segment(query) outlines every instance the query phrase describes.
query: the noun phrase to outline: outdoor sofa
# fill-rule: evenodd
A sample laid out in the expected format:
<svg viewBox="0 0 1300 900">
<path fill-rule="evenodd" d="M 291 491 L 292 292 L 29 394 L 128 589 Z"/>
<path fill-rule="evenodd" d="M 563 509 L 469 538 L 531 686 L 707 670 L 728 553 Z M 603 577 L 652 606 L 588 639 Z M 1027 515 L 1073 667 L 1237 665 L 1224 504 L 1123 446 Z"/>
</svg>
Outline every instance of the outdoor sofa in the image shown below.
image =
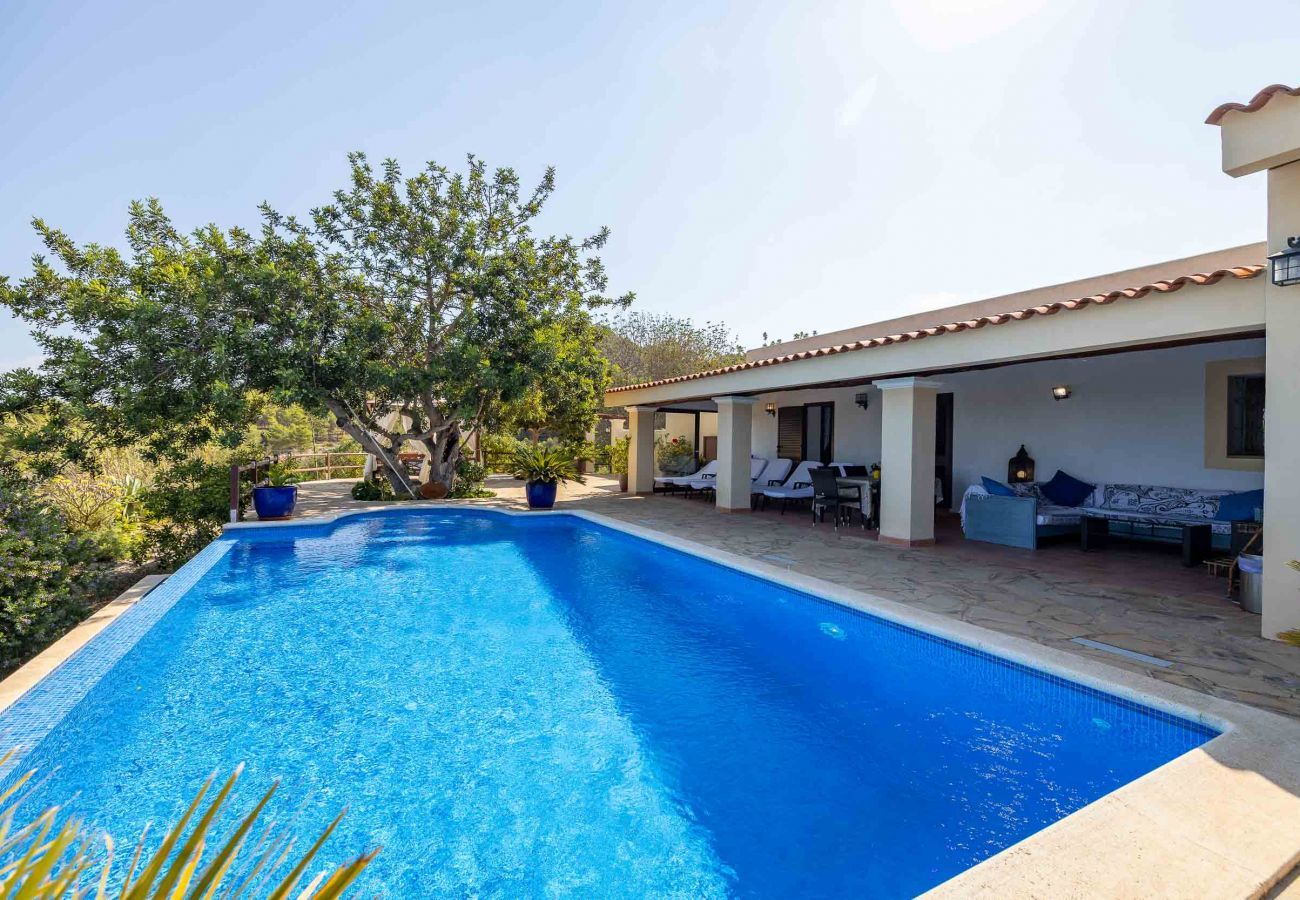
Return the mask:
<svg viewBox="0 0 1300 900">
<path fill-rule="evenodd" d="M 993 495 L 983 485 L 971 485 L 964 495 L 961 511 L 963 530 L 967 539 L 1035 550 L 1042 538 L 1060 535 L 1079 535 L 1084 550 L 1103 545 L 1106 537 L 1112 534 L 1139 540 L 1184 544 L 1184 561 L 1192 565 L 1212 549 L 1227 550 L 1231 543 L 1232 521 L 1253 518 L 1253 508 L 1262 505 L 1261 492 L 1234 492 L 1144 485 L 1120 484 L 1097 485 L 1076 507 L 1052 503 L 1043 493 L 1042 482 L 1012 486 L 1016 496 Z M 1229 504 L 1222 504 L 1225 497 L 1234 498 Z"/>
</svg>

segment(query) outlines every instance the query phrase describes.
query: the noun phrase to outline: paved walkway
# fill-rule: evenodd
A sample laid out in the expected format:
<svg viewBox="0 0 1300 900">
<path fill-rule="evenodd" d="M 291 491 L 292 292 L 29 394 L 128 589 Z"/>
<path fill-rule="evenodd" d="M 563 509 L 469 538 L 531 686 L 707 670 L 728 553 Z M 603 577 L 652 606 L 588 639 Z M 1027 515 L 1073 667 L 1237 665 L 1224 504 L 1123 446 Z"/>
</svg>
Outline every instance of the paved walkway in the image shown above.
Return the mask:
<svg viewBox="0 0 1300 900">
<path fill-rule="evenodd" d="M 1195 690 L 1300 717 L 1300 648 L 1259 638 L 1259 619 L 1224 598 L 1225 582 L 1181 565 L 1177 553 L 1150 546 L 1115 546 L 1103 552 L 1085 554 L 1069 542 L 1029 551 L 962 540 L 955 518 L 940 523 L 935 547 L 905 549 L 878 543 L 856 528 L 842 529 L 838 537 L 829 525 L 813 527 L 807 514 L 769 512 L 721 516 L 706 502 L 678 497 L 635 497 L 620 493 L 610 478 L 589 477 L 587 484 L 562 487 L 559 505 L 587 509 L 1006 633 L 1016 635 Z M 352 482 L 331 481 L 301 484 L 299 510 L 304 515 L 357 506 L 347 493 Z M 498 499 L 465 503 L 524 507 L 522 483 L 495 476 L 489 483 Z M 1073 643 L 1075 638 L 1089 639 L 1172 662 L 1163 667 Z"/>
</svg>

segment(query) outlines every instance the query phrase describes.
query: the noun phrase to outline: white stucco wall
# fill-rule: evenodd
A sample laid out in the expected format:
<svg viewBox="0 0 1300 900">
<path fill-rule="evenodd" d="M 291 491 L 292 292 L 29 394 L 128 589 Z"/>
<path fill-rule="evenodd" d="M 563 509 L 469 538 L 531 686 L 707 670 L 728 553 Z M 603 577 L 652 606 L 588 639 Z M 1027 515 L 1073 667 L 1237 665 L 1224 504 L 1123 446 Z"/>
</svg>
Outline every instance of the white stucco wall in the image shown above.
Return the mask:
<svg viewBox="0 0 1300 900">
<path fill-rule="evenodd" d="M 1053 361 L 939 377 L 954 394 L 954 495 L 959 498 L 967 486 L 984 475 L 1005 480 L 1008 460 L 1023 442 L 1035 462 L 1038 479 L 1049 479 L 1058 468 L 1095 484 L 1120 482 L 1214 489 L 1247 490 L 1263 487 L 1263 473 L 1205 468 L 1205 363 L 1214 360 L 1264 356 L 1264 340 L 1250 340 L 1072 360 Z M 1056 384 L 1068 384 L 1074 392 L 1067 401 L 1054 401 L 1049 390 Z"/>
<path fill-rule="evenodd" d="M 837 461 L 868 465 L 880 461 L 881 391 L 869 386 L 824 390 L 811 390 L 759 395 L 754 414 L 753 435 L 753 452 L 760 457 L 775 458 L 777 449 L 777 417 L 765 414 L 765 406 L 770 402 L 779 406 L 799 406 L 807 403 L 834 402 L 834 451 Z M 856 405 L 854 397 L 865 390 L 870 396 L 868 409 L 864 410 Z"/>
<path fill-rule="evenodd" d="M 984 475 L 1005 480 L 1007 462 L 1023 442 L 1036 461 L 1038 477 L 1048 479 L 1059 468 L 1091 482 L 1122 482 L 1244 491 L 1263 487 L 1262 473 L 1205 468 L 1204 443 L 1205 419 L 1205 364 L 1210 361 L 1264 356 L 1264 340 L 1256 339 L 1079 359 L 1033 363 L 933 377 L 954 394 L 954 498 L 960 498 L 966 487 Z M 881 392 L 870 387 L 870 407 L 863 412 L 853 401 L 862 387 L 763 394 L 758 397 L 753 424 L 753 453 L 771 458 L 776 454 L 777 419 L 764 413 L 766 403 L 789 406 L 830 400 L 835 403 L 835 456 L 841 460 L 869 465 L 880 460 Z M 1056 384 L 1068 384 L 1074 392 L 1070 399 L 1057 403 L 1049 391 Z"/>
</svg>

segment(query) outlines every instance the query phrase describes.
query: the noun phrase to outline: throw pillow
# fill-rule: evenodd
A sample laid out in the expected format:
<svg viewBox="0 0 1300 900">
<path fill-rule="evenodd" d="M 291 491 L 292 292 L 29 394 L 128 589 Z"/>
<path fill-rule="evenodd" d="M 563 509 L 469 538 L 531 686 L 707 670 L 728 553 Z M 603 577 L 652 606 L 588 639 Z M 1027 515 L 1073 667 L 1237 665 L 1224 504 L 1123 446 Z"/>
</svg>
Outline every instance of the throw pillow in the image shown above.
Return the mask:
<svg viewBox="0 0 1300 900">
<path fill-rule="evenodd" d="M 1225 495 L 1220 499 L 1218 512 L 1215 518 L 1224 521 L 1252 521 L 1254 517 L 1254 509 L 1263 507 L 1263 489 L 1243 492 Z"/>
<path fill-rule="evenodd" d="M 1017 496 L 1016 492 L 1008 486 L 1002 483 L 988 477 L 982 477 L 982 485 L 988 494 L 996 496 Z"/>
<path fill-rule="evenodd" d="M 1042 494 L 1053 504 L 1066 507 L 1077 507 L 1087 499 L 1095 489 L 1095 485 L 1077 479 L 1058 469 L 1052 479 L 1048 482 L 1042 485 Z"/>
</svg>

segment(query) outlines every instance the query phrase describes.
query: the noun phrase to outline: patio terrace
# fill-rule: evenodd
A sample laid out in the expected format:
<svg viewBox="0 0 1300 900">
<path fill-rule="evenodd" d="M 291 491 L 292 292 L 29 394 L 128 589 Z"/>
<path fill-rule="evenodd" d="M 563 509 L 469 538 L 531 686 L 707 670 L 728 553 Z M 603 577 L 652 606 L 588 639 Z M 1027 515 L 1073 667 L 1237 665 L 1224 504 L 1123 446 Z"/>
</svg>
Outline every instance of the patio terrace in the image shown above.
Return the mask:
<svg viewBox="0 0 1300 900">
<path fill-rule="evenodd" d="M 1197 569 L 1185 569 L 1173 549 L 1117 543 L 1104 552 L 1083 554 L 1072 540 L 1029 551 L 963 540 L 955 517 L 939 517 L 934 546 L 907 548 L 880 543 L 854 526 L 835 533 L 829 523 L 813 527 L 806 512 L 765 512 L 720 518 L 711 504 L 677 497 L 620 494 L 612 480 L 591 475 L 587 484 L 562 488 L 558 508 L 585 509 L 998 631 L 1025 638 L 1168 683 L 1300 718 L 1300 648 L 1259 637 L 1259 619 L 1224 598 L 1225 582 Z M 371 506 L 350 499 L 351 481 L 324 481 L 300 485 L 299 514 L 308 517 L 336 510 Z M 522 483 L 499 475 L 488 481 L 498 498 L 460 503 L 524 507 Z M 1171 664 L 1163 666 L 1075 643 L 1080 637 L 1154 657 Z"/>
</svg>

